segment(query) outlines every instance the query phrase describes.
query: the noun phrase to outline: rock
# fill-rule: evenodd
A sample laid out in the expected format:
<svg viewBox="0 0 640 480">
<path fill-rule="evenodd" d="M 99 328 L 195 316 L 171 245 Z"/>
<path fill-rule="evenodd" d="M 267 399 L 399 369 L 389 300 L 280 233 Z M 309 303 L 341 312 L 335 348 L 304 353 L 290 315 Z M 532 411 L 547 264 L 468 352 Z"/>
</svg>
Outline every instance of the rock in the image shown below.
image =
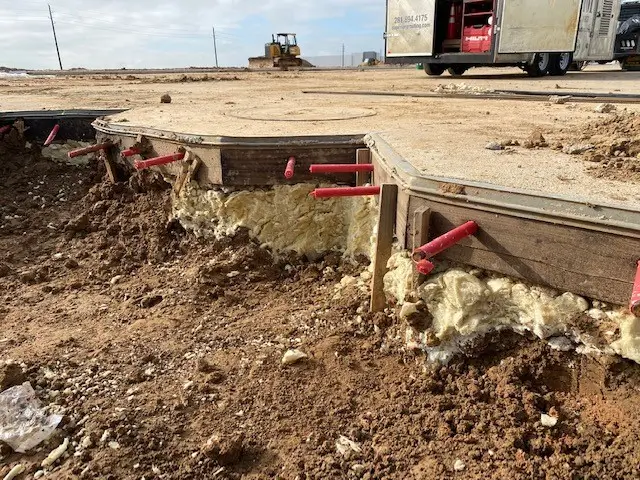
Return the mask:
<svg viewBox="0 0 640 480">
<path fill-rule="evenodd" d="M 494 151 L 498 151 L 503 150 L 503 146 L 500 144 L 496 142 L 489 142 L 485 147 L 485 149 Z"/>
<path fill-rule="evenodd" d="M 199 358 L 196 362 L 196 370 L 199 372 L 207 373 L 211 373 L 217 371 L 217 367 L 213 364 L 204 358 Z"/>
<path fill-rule="evenodd" d="M 77 269 L 79 266 L 78 262 L 75 259 L 69 258 L 65 261 L 65 267 L 69 269 Z"/>
<path fill-rule="evenodd" d="M 5 443 L 1 441 L 0 442 L 0 458 L 8 456 L 13 452 L 13 450 L 10 446 Z"/>
<path fill-rule="evenodd" d="M 454 462 L 454 463 L 453 467 L 454 471 L 459 472 L 464 471 L 466 467 L 466 465 L 462 460 L 458 459 Z"/>
<path fill-rule="evenodd" d="M 405 302 L 402 306 L 400 311 L 399 318 L 403 320 L 406 320 L 418 312 L 418 307 L 419 303 L 417 303 Z"/>
<path fill-rule="evenodd" d="M 514 139 L 510 138 L 512 139 L 508 139 L 504 140 L 500 143 L 502 147 L 516 146 L 520 146 L 520 142 L 518 140 Z"/>
<path fill-rule="evenodd" d="M 0 278 L 6 277 L 10 275 L 12 271 L 10 267 L 6 263 L 0 262 Z"/>
<path fill-rule="evenodd" d="M 46 458 L 42 461 L 41 466 L 46 468 L 54 464 L 57 460 L 61 458 L 67 450 L 69 443 L 69 438 L 65 438 L 65 439 L 61 445 L 52 451 L 50 453 Z"/>
<path fill-rule="evenodd" d="M 530 149 L 538 147 L 547 147 L 548 144 L 545 138 L 542 134 L 540 130 L 534 130 L 529 136 L 523 145 L 526 148 Z"/>
<path fill-rule="evenodd" d="M 88 227 L 90 222 L 89 217 L 86 213 L 83 213 L 68 222 L 65 227 L 65 231 L 76 232 L 80 232 L 85 231 Z"/>
<path fill-rule="evenodd" d="M 582 154 L 586 152 L 595 148 L 595 146 L 590 144 L 585 144 L 583 145 L 574 145 L 566 146 L 563 148 L 563 152 L 567 154 L 573 155 L 577 155 Z"/>
<path fill-rule="evenodd" d="M 605 104 L 600 104 L 595 107 L 594 111 L 597 113 L 609 113 L 613 112 L 617 110 L 617 108 L 615 105 L 608 103 L 603 103 Z"/>
<path fill-rule="evenodd" d="M 172 101 L 172 99 L 170 95 L 168 94 L 164 94 L 163 96 L 162 94 L 160 101 L 165 104 L 170 104 Z"/>
<path fill-rule="evenodd" d="M 294 364 L 304 359 L 308 358 L 308 355 L 301 351 L 297 349 L 291 349 L 286 352 L 282 358 L 282 365 L 289 365 Z"/>
<path fill-rule="evenodd" d="M 553 104 L 564 104 L 572 98 L 571 96 L 563 96 L 553 95 L 549 97 L 549 102 Z"/>
<path fill-rule="evenodd" d="M 110 279 L 110 283 L 111 285 L 115 285 L 121 281 L 124 277 L 123 275 L 116 275 Z"/>
<path fill-rule="evenodd" d="M 605 162 L 608 158 L 604 155 L 600 154 L 589 154 L 584 157 L 584 161 L 599 163 Z"/>
<path fill-rule="evenodd" d="M 23 283 L 27 284 L 34 283 L 36 280 L 37 276 L 37 272 L 34 270 L 25 270 L 27 271 L 20 272 L 19 277 L 20 281 Z"/>
<path fill-rule="evenodd" d="M 336 442 L 336 449 L 341 455 L 347 459 L 356 458 L 360 456 L 362 452 L 362 450 L 359 444 L 355 442 L 344 436 L 340 436 Z"/>
<path fill-rule="evenodd" d="M 558 417 L 552 416 L 545 414 L 541 414 L 541 416 L 540 421 L 542 426 L 549 428 L 551 428 L 557 425 L 558 421 Z"/>
<path fill-rule="evenodd" d="M 12 387 L 20 385 L 27 381 L 22 369 L 18 364 L 12 363 L 6 363 L 4 364 L 0 364 L 0 392 Z"/>
<path fill-rule="evenodd" d="M 14 466 L 6 475 L 3 480 L 12 480 L 20 475 L 25 472 L 26 469 L 24 465 L 20 464 Z"/>
<path fill-rule="evenodd" d="M 143 297 L 140 301 L 139 306 L 142 308 L 152 308 L 160 304 L 163 300 L 163 296 L 158 294 L 150 294 Z"/>
<path fill-rule="evenodd" d="M 205 445 L 202 449 L 202 453 L 215 461 L 222 466 L 229 466 L 238 462 L 242 455 L 244 437 L 240 434 L 234 434 L 229 436 L 224 437 L 220 435 L 214 435 L 208 439 Z"/>
</svg>

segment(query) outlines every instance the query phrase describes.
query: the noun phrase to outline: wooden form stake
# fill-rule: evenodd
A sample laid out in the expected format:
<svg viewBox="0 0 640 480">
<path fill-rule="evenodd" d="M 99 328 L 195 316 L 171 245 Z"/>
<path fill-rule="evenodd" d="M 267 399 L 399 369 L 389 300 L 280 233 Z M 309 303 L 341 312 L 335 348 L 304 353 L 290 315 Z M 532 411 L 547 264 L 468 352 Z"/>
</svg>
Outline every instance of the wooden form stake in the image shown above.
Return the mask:
<svg viewBox="0 0 640 480">
<path fill-rule="evenodd" d="M 371 151 L 367 148 L 362 149 L 356 149 L 356 164 L 371 164 Z M 372 183 L 372 174 L 369 172 L 356 172 L 356 186 L 363 186 L 368 183 Z"/>
<path fill-rule="evenodd" d="M 426 244 L 429 240 L 429 227 L 431 215 L 431 209 L 426 207 L 420 208 L 414 212 L 414 217 L 412 237 L 412 252 L 419 247 Z M 413 279 L 414 283 L 414 287 L 416 287 L 425 281 L 425 276 L 416 271 Z"/>
<path fill-rule="evenodd" d="M 371 297 L 370 312 L 376 312 L 383 311 L 386 305 L 386 299 L 384 291 L 384 277 L 387 272 L 387 264 L 391 256 L 396 217 L 398 190 L 398 186 L 394 184 L 382 184 L 381 189 L 379 208 L 378 227 L 373 264 L 373 276 Z"/>
<path fill-rule="evenodd" d="M 115 149 L 111 147 L 101 151 L 100 155 L 103 159 L 108 177 L 111 183 L 115 184 L 118 180 L 118 176 L 116 167 L 116 163 L 114 158 L 115 154 Z"/>
<path fill-rule="evenodd" d="M 176 180 L 174 186 L 174 192 L 176 196 L 179 196 L 183 188 L 194 179 L 202 163 L 199 157 L 189 151 L 187 151 L 181 166 L 181 171 Z"/>
</svg>

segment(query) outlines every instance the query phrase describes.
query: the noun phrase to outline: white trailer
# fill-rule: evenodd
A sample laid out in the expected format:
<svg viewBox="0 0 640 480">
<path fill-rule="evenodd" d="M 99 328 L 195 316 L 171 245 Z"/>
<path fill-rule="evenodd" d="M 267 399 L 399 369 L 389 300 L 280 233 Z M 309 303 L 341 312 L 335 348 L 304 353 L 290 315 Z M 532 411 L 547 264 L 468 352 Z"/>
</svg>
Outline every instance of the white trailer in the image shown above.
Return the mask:
<svg viewBox="0 0 640 480">
<path fill-rule="evenodd" d="M 613 60 L 617 23 L 621 0 L 387 0 L 387 16 L 385 37 L 386 49 L 386 64 L 423 64 L 427 75 L 441 75 L 446 69 L 453 75 L 461 75 L 469 68 L 479 66 L 520 66 L 532 76 L 564 75 L 573 62 L 608 61 Z"/>
</svg>

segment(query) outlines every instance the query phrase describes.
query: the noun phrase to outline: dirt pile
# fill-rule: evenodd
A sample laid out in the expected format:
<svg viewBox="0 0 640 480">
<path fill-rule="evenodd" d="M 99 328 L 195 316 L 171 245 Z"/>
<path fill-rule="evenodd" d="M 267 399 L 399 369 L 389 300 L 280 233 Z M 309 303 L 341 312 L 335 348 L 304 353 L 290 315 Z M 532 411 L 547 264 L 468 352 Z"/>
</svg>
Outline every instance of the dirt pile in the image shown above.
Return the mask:
<svg viewBox="0 0 640 480">
<path fill-rule="evenodd" d="M 604 119 L 591 122 L 577 130 L 563 131 L 561 141 L 564 145 L 565 153 L 580 155 L 584 161 L 588 163 L 587 169 L 593 175 L 599 178 L 632 182 L 640 182 L 640 115 L 633 113 L 622 113 L 609 116 Z"/>
<path fill-rule="evenodd" d="M 23 379 L 30 382 L 43 402 L 64 409 L 64 419 L 53 438 L 40 449 L 22 456 L 0 447 L 0 478 L 20 463 L 31 477 L 41 469 L 42 460 L 69 437 L 68 453 L 50 467 L 47 479 L 315 478 L 342 479 L 471 478 L 638 478 L 640 461 L 638 399 L 639 369 L 629 363 L 558 352 L 530 338 L 504 333 L 482 340 L 473 353 L 479 358 L 462 358 L 445 368 L 427 369 L 422 355 L 404 349 L 404 325 L 395 324 L 390 313 L 367 314 L 367 296 L 356 282 L 340 282 L 346 275 L 358 275 L 365 266 L 342 262 L 337 253 L 311 260 L 289 257 L 274 262 L 268 251 L 250 241 L 246 232 L 221 240 L 197 240 L 169 219 L 169 194 L 162 180 L 154 176 L 134 176 L 126 183 L 111 185 L 102 181 L 104 173 L 99 163 L 70 168 L 25 154 L 0 185 L 0 260 L 9 270 L 0 280 L 0 360 L 20 366 L 2 370 L 7 385 Z M 294 364 L 284 365 L 281 358 L 291 348 L 308 355 Z M 543 414 L 558 421 L 552 428 Z"/>
</svg>

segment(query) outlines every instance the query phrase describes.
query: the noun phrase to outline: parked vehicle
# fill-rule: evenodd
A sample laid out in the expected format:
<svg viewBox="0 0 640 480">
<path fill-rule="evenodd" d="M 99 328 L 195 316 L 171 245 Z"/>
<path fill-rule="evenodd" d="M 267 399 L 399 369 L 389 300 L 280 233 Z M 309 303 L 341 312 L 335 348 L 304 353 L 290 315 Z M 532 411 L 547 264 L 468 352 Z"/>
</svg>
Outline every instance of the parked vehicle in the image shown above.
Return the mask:
<svg viewBox="0 0 640 480">
<path fill-rule="evenodd" d="M 618 23 L 617 34 L 615 44 L 615 58 L 618 59 L 623 69 L 629 71 L 640 71 L 640 0 L 622 3 Z"/>
<path fill-rule="evenodd" d="M 439 75 L 447 70 L 453 75 L 461 75 L 471 67 L 482 66 L 519 66 L 531 76 L 564 75 L 572 64 L 593 61 L 612 61 L 621 0 L 387 0 L 386 49 L 386 64 L 423 64 L 427 75 Z"/>
</svg>

